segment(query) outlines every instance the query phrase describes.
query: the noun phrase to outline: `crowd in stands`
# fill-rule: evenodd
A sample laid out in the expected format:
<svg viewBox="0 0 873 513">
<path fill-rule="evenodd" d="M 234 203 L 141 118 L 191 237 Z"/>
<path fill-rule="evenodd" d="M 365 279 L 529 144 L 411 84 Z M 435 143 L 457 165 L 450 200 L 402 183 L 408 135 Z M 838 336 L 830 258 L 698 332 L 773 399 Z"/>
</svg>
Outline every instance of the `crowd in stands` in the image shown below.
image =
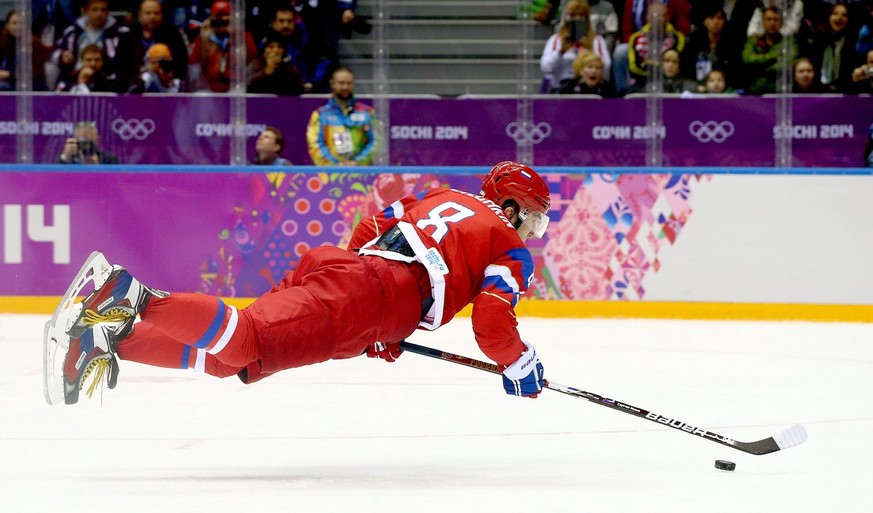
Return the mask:
<svg viewBox="0 0 873 513">
<path fill-rule="evenodd" d="M 763 94 L 776 92 L 787 52 L 795 93 L 873 94 L 873 0 L 535 0 L 535 20 L 555 30 L 544 44 L 541 60 L 544 93 L 616 95 L 645 92 L 653 72 L 662 76 L 663 92 Z M 331 73 L 340 66 L 339 40 L 370 32 L 369 22 L 356 14 L 357 0 L 245 0 L 245 27 L 240 32 L 234 26 L 231 0 L 33 0 L 32 7 L 33 90 L 79 93 L 98 92 L 133 93 L 228 92 L 238 58 L 232 49 L 244 46 L 246 68 L 243 74 L 248 92 L 294 96 L 305 93 L 328 93 Z M 7 14 L 0 39 L 0 91 L 16 88 L 16 43 L 22 31 L 22 18 L 14 9 Z M 662 42 L 657 60 L 649 57 L 649 40 L 653 38 Z M 239 32 L 244 40 L 234 41 Z"/>
<path fill-rule="evenodd" d="M 244 74 L 248 92 L 284 95 L 329 92 L 330 75 L 339 65 L 338 51 L 340 38 L 370 31 L 369 23 L 355 12 L 357 0 L 245 0 L 244 41 L 237 42 L 231 0 L 33 0 L 32 7 L 33 90 L 78 93 L 102 92 L 125 93 L 228 92 L 236 61 L 235 46 L 244 45 L 246 67 Z M 0 90 L 16 90 L 16 44 L 22 30 L 22 16 L 14 9 L 7 14 L 0 38 Z"/>
<path fill-rule="evenodd" d="M 791 69 L 792 93 L 873 94 L 873 0 L 679 0 L 536 0 L 531 6 L 535 20 L 547 26 L 554 26 L 554 33 L 545 44 L 540 62 L 543 75 L 543 93 L 584 93 L 608 96 L 645 92 L 654 72 L 662 76 L 664 93 L 730 93 L 755 95 L 779 92 L 781 69 Z M 649 56 L 649 39 L 661 40 L 659 57 L 654 59 Z M 602 73 L 599 79 L 591 78 L 591 62 L 597 62 Z"/>
</svg>

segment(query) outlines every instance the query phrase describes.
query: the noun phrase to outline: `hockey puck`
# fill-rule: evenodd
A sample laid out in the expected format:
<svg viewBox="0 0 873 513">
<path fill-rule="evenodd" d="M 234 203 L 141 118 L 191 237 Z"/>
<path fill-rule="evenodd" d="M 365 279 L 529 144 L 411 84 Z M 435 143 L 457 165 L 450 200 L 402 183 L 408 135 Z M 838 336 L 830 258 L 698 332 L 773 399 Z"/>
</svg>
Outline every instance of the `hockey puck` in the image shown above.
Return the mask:
<svg viewBox="0 0 873 513">
<path fill-rule="evenodd" d="M 734 471 L 737 465 L 733 462 L 725 460 L 715 460 L 715 468 L 721 470 L 730 471 Z"/>
</svg>

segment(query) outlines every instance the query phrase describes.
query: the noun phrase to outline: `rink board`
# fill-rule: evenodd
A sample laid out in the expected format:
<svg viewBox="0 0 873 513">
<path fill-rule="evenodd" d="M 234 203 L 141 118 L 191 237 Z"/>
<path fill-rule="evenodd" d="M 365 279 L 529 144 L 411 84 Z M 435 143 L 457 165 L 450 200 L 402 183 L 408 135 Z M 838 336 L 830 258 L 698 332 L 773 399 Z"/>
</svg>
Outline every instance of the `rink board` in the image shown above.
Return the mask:
<svg viewBox="0 0 873 513">
<path fill-rule="evenodd" d="M 620 316 L 698 318 L 759 318 L 870 319 L 865 305 L 873 305 L 873 281 L 868 265 L 873 258 L 873 209 L 873 178 L 863 175 L 801 175 L 605 173 L 556 168 L 546 175 L 553 198 L 549 236 L 529 244 L 537 271 L 522 309 L 536 316 Z M 266 292 L 310 247 L 345 244 L 354 225 L 405 194 L 436 186 L 475 190 L 487 168 L 422 169 L 406 168 L 403 172 L 342 174 L 307 168 L 290 168 L 294 173 L 265 173 L 253 168 L 205 168 L 183 173 L 149 168 L 92 169 L 73 172 L 52 167 L 45 171 L 0 171 L 0 277 L 0 311 L 47 312 L 90 252 L 98 249 L 152 286 L 175 291 L 202 292 L 245 301 Z"/>
</svg>

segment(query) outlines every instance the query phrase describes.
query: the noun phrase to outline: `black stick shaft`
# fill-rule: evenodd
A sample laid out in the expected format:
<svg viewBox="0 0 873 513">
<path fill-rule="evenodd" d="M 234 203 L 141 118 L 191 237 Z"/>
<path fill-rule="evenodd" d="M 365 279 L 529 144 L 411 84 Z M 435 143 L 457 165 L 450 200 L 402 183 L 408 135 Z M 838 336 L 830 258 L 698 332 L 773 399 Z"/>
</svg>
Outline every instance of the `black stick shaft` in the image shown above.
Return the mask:
<svg viewBox="0 0 873 513">
<path fill-rule="evenodd" d="M 661 425 L 703 438 L 707 440 L 752 454 L 759 455 L 777 451 L 782 448 L 773 437 L 752 442 L 741 442 L 686 423 L 677 419 L 670 418 L 647 410 L 576 388 L 564 386 L 544 379 L 545 388 L 586 400 L 595 404 L 651 421 Z M 400 345 L 403 350 L 437 359 L 443 360 L 495 374 L 500 374 L 498 366 L 494 364 L 420 345 L 403 341 Z M 806 440 L 804 431 L 802 440 Z"/>
</svg>

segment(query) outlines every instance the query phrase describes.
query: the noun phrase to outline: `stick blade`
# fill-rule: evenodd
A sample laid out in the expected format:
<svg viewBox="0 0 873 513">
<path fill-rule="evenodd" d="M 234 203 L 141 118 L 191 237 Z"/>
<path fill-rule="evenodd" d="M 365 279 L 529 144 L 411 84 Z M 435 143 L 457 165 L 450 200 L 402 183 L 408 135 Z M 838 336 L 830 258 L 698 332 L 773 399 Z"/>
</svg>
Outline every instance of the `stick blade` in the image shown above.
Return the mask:
<svg viewBox="0 0 873 513">
<path fill-rule="evenodd" d="M 773 437 L 780 451 L 782 450 L 802 444 L 807 440 L 808 436 L 804 427 L 799 424 L 795 424 Z"/>
<path fill-rule="evenodd" d="M 740 450 L 751 454 L 758 455 L 768 454 L 793 447 L 804 443 L 807 439 L 807 433 L 803 426 L 798 424 L 792 426 L 781 432 L 771 437 L 752 442 L 729 441 L 728 444 Z"/>
</svg>

